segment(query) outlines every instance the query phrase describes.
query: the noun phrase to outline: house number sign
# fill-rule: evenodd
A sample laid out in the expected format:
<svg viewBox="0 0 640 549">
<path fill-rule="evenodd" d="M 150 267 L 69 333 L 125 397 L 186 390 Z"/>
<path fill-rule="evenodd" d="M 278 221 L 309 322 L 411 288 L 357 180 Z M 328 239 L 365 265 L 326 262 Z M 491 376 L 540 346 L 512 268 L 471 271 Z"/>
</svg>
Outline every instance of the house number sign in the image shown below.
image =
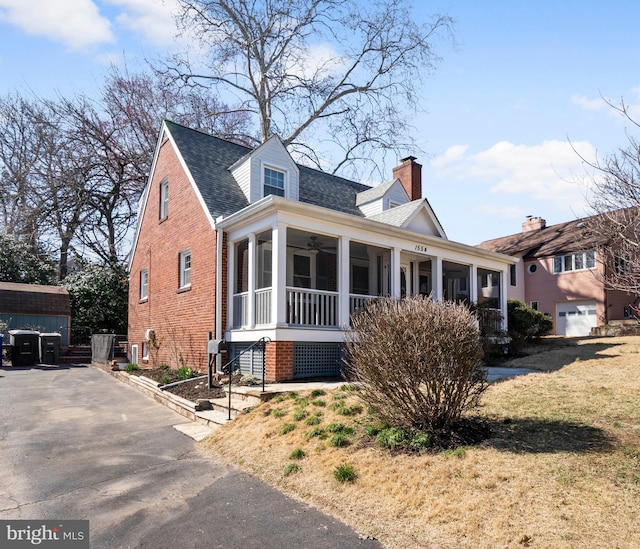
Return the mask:
<svg viewBox="0 0 640 549">
<path fill-rule="evenodd" d="M 422 252 L 426 253 L 428 250 L 426 245 L 418 244 L 416 244 L 414 250 L 415 251 Z"/>
</svg>

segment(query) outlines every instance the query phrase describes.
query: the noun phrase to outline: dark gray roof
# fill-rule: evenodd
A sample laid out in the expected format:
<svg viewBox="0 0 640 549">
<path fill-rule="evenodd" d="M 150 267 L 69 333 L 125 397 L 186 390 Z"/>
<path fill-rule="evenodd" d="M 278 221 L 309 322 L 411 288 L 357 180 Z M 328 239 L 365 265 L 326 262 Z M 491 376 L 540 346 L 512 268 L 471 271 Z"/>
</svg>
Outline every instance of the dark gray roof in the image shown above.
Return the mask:
<svg viewBox="0 0 640 549">
<path fill-rule="evenodd" d="M 244 194 L 230 173 L 228 168 L 241 157 L 247 154 L 251 149 L 241 145 L 215 137 L 199 131 L 193 130 L 169 121 L 165 122 L 214 220 L 220 216 L 227 216 L 247 206 L 248 202 Z"/>
<path fill-rule="evenodd" d="M 165 122 L 213 218 L 227 216 L 249 205 L 246 197 L 228 169 L 241 158 L 251 152 L 250 148 L 195 130 L 190 129 L 170 121 Z M 357 193 L 371 189 L 371 187 L 298 164 L 300 173 L 299 184 L 299 201 L 362 217 L 363 215 L 356 205 Z"/>
</svg>

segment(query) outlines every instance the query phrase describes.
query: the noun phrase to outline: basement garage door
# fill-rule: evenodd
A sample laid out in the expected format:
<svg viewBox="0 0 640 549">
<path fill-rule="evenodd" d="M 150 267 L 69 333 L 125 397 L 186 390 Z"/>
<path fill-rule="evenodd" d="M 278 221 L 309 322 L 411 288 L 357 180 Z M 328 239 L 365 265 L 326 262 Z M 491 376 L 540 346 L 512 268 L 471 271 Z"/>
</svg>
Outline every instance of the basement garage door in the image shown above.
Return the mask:
<svg viewBox="0 0 640 549">
<path fill-rule="evenodd" d="M 596 327 L 597 323 L 596 306 L 595 300 L 587 301 L 572 301 L 557 304 L 556 311 L 556 334 L 571 337 L 579 337 L 589 335 L 592 327 Z"/>
</svg>

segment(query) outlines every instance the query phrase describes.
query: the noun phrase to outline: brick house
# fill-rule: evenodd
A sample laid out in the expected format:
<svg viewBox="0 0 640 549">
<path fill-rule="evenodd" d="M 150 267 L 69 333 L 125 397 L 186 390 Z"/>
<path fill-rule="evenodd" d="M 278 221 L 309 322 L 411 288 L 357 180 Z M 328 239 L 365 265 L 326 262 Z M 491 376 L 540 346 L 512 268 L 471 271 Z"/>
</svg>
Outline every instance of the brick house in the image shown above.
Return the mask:
<svg viewBox="0 0 640 549">
<path fill-rule="evenodd" d="M 507 296 L 527 303 L 533 308 L 548 314 L 553 318 L 555 335 L 574 336 L 588 336 L 593 328 L 615 321 L 622 321 L 628 317 L 627 305 L 633 302 L 635 297 L 620 291 L 606 290 L 603 283 L 603 264 L 598 261 L 596 249 L 600 243 L 597 236 L 587 236 L 584 230 L 589 218 L 575 220 L 550 226 L 541 217 L 530 217 L 522 224 L 522 232 L 480 243 L 481 248 L 518 257 L 522 260 L 512 267 L 511 280 L 507 290 Z"/>
<path fill-rule="evenodd" d="M 412 156 L 403 160 L 387 183 L 371 187 L 296 164 L 276 136 L 253 150 L 167 121 L 163 122 L 148 183 L 142 196 L 130 262 L 129 332 L 132 360 L 144 364 L 188 365 L 203 371 L 207 363 L 207 337 L 228 341 L 230 357 L 234 357 L 261 338 L 266 336 L 266 378 L 269 382 L 340 374 L 342 344 L 352 312 L 369 300 L 384 295 L 432 294 L 437 299 L 484 300 L 506 317 L 506 284 L 514 258 L 448 240 L 428 201 L 421 196 L 421 167 Z M 262 352 L 254 349 L 239 359 L 240 370 L 262 377 Z"/>
</svg>

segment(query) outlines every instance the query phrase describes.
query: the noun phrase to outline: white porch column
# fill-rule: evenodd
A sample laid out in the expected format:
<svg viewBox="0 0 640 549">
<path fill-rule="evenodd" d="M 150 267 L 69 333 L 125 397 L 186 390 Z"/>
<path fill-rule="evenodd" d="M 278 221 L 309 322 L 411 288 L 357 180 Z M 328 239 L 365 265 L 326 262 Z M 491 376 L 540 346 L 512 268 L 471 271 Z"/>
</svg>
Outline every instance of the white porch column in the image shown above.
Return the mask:
<svg viewBox="0 0 640 549">
<path fill-rule="evenodd" d="M 338 307 L 338 327 L 349 327 L 350 310 L 350 239 L 344 236 L 339 238 L 338 281 L 339 300 Z"/>
<path fill-rule="evenodd" d="M 401 261 L 400 257 L 401 255 L 401 248 L 394 247 L 391 251 L 391 296 L 394 298 L 400 298 L 401 294 L 401 279 L 400 275 Z"/>
<path fill-rule="evenodd" d="M 280 223 L 276 223 L 272 228 L 272 300 L 271 304 L 272 308 L 271 314 L 272 322 L 279 326 L 283 326 L 287 323 L 286 314 L 286 283 L 287 243 L 287 225 Z"/>
<path fill-rule="evenodd" d="M 471 303 L 477 304 L 478 300 L 478 279 L 477 264 L 470 264 L 470 275 L 469 298 Z"/>
<path fill-rule="evenodd" d="M 432 275 L 433 281 L 432 285 L 433 299 L 436 300 L 443 300 L 443 261 L 441 257 L 436 257 L 432 259 Z"/>
<path fill-rule="evenodd" d="M 248 277 L 247 316 L 247 325 L 250 329 L 255 327 L 255 301 L 256 279 L 256 237 L 255 233 L 251 233 L 248 238 Z"/>
<path fill-rule="evenodd" d="M 500 308 L 503 316 L 502 327 L 503 331 L 507 331 L 508 327 L 508 306 L 507 302 L 508 298 L 507 293 L 507 285 L 509 281 L 508 278 L 510 273 L 504 270 L 500 271 Z"/>
<path fill-rule="evenodd" d="M 227 268 L 228 272 L 227 291 L 227 311 L 229 312 L 227 315 L 227 323 L 226 330 L 228 331 L 233 328 L 233 317 L 235 313 L 233 306 L 235 302 L 233 298 L 236 286 L 236 247 L 236 243 L 229 243 L 227 247 Z"/>
</svg>

